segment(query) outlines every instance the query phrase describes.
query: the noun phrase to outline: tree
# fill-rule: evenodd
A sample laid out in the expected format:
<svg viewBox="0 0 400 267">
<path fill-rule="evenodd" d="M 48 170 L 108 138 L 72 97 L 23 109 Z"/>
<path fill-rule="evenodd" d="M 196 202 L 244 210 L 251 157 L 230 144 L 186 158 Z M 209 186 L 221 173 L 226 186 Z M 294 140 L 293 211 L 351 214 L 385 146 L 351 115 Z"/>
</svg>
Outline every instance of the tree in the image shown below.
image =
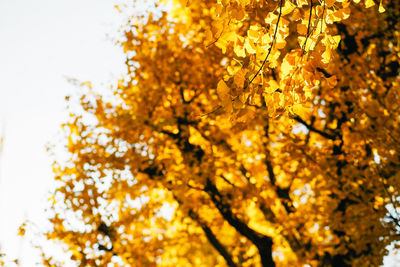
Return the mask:
<svg viewBox="0 0 400 267">
<path fill-rule="evenodd" d="M 129 72 L 112 91 L 114 97 L 106 97 L 89 88 L 82 92 L 80 102 L 84 112 L 76 112 L 64 127 L 68 140 L 69 161 L 54 163 L 55 178 L 59 183 L 53 202 L 52 230 L 47 233 L 48 239 L 61 241 L 79 266 L 103 266 L 110 262 L 135 266 L 313 266 L 378 266 L 386 252 L 387 245 L 399 239 L 400 147 L 400 108 L 399 64 L 400 48 L 400 1 L 388 0 L 378 3 L 373 1 L 295 0 L 262 1 L 254 0 L 173 0 L 168 4 L 156 3 L 154 12 L 146 16 L 131 16 L 120 43 L 126 54 L 126 62 Z M 44 261 L 51 266 L 52 262 L 46 255 Z"/>
</svg>

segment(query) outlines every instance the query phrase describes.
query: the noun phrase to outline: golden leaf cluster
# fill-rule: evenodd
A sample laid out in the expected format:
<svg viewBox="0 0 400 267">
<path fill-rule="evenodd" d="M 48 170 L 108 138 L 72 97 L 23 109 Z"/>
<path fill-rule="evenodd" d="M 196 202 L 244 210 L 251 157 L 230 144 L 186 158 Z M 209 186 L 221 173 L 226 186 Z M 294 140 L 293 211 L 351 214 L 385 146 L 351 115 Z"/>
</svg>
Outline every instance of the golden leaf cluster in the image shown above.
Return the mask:
<svg viewBox="0 0 400 267">
<path fill-rule="evenodd" d="M 149 15 L 132 15 L 124 28 L 124 37 L 120 43 L 126 54 L 129 73 L 111 87 L 112 97 L 102 95 L 92 88 L 79 99 L 83 112 L 71 113 L 71 120 L 64 125 L 69 160 L 54 162 L 54 173 L 59 186 L 50 201 L 54 215 L 49 219 L 54 228 L 46 234 L 48 239 L 60 241 L 71 255 L 70 260 L 81 266 L 209 266 L 348 266 L 380 266 L 389 244 L 399 239 L 400 151 L 400 3 L 395 1 L 303 0 L 176 0 L 157 2 Z M 55 261 L 45 253 L 44 262 L 51 266 Z"/>
</svg>

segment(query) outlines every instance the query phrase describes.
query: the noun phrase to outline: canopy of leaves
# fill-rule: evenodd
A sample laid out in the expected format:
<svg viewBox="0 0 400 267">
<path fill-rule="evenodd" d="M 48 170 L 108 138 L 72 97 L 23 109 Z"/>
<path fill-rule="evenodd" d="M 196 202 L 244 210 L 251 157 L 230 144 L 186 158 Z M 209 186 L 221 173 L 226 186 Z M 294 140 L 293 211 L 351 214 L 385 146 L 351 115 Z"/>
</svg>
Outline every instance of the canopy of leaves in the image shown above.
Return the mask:
<svg viewBox="0 0 400 267">
<path fill-rule="evenodd" d="M 155 2 L 155 12 L 145 16 L 132 15 L 126 25 L 121 45 L 125 52 L 129 73 L 112 89 L 113 97 L 107 99 L 92 89 L 80 96 L 83 113 L 72 114 L 72 120 L 64 126 L 68 139 L 69 161 L 54 163 L 55 178 L 59 183 L 53 201 L 52 230 L 47 233 L 48 239 L 61 241 L 77 266 L 106 266 L 110 261 L 119 266 L 316 266 L 378 266 L 386 252 L 387 245 L 399 239 L 400 149 L 400 44 L 400 1 L 348 0 L 174 0 Z M 50 266 L 56 262 L 45 254 L 44 262 Z"/>
</svg>

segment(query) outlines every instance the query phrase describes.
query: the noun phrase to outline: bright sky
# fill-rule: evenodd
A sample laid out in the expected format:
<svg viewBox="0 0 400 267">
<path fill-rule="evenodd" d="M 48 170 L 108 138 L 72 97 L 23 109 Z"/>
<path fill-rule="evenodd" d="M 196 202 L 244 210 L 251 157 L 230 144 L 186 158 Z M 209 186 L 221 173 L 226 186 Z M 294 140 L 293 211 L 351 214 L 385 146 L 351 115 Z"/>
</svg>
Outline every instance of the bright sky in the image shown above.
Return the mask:
<svg viewBox="0 0 400 267">
<path fill-rule="evenodd" d="M 29 235 L 22 239 L 17 236 L 18 227 L 26 219 L 33 221 L 40 227 L 45 224 L 44 210 L 52 183 L 51 160 L 45 148 L 47 142 L 57 142 L 57 134 L 60 130 L 60 124 L 66 121 L 67 117 L 64 100 L 65 96 L 79 89 L 67 83 L 65 77 L 76 78 L 83 81 L 92 81 L 95 85 L 107 84 L 124 72 L 124 58 L 120 49 L 107 38 L 107 33 L 115 33 L 123 20 L 122 16 L 113 8 L 115 1 L 108 0 L 0 0 L 0 134 L 4 130 L 5 140 L 3 152 L 0 156 L 0 247 L 11 258 L 19 258 L 22 266 L 33 266 L 39 260 L 38 253 L 29 243 L 35 238 Z M 385 266 L 396 266 L 393 260 L 387 260 Z"/>
<path fill-rule="evenodd" d="M 44 147 L 48 141 L 56 141 L 57 132 L 60 132 L 60 124 L 66 120 L 67 116 L 64 99 L 66 95 L 78 89 L 67 83 L 65 76 L 87 81 L 93 81 L 97 84 L 106 83 L 124 72 L 123 64 L 124 60 L 121 50 L 107 37 L 106 33 L 115 33 L 122 22 L 120 14 L 113 7 L 116 2 L 111 0 L 0 0 L 0 123 L 4 124 L 5 136 L 4 149 L 0 159 L 0 243 L 2 250 L 12 258 L 20 257 L 23 266 L 33 266 L 38 259 L 30 244 L 29 235 L 22 241 L 17 235 L 18 227 L 24 219 L 30 219 L 40 226 L 45 223 L 44 208 L 52 183 L 51 160 Z"/>
</svg>

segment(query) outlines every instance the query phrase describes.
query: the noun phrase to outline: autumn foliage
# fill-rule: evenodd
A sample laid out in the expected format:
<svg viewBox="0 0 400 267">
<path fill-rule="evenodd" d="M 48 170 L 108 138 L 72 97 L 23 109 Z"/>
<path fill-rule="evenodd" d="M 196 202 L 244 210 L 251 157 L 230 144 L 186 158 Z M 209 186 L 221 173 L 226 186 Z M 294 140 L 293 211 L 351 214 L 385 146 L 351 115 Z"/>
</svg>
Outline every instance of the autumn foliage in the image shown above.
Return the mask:
<svg viewBox="0 0 400 267">
<path fill-rule="evenodd" d="M 119 42 L 125 53 L 128 72 L 111 90 L 113 96 L 105 96 L 89 88 L 83 89 L 80 101 L 83 112 L 76 112 L 64 127 L 68 140 L 69 161 L 55 162 L 54 170 L 59 186 L 54 194 L 52 226 L 46 236 L 63 244 L 76 266 L 105 266 L 111 262 L 118 266 L 377 266 L 382 263 L 388 245 L 399 239 L 400 151 L 400 23 L 400 2 L 396 0 L 353 0 L 174 0 L 156 2 L 153 11 L 145 15 L 132 14 L 124 29 L 124 38 Z M 50 266 L 58 262 L 46 254 L 43 261 Z"/>
</svg>

